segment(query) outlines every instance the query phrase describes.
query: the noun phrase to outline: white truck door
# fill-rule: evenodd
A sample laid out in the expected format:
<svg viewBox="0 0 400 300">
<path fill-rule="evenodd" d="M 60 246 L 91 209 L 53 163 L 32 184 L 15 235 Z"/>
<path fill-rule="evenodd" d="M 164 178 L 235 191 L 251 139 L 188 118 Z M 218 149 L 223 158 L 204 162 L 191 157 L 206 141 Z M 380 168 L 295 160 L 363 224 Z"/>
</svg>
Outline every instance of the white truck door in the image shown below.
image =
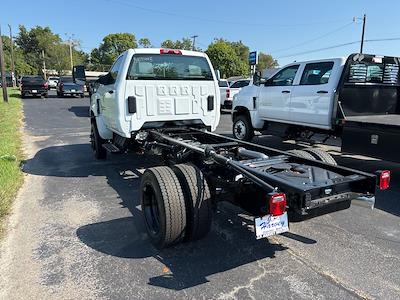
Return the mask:
<svg viewBox="0 0 400 300">
<path fill-rule="evenodd" d="M 330 129 L 331 125 L 332 108 L 334 95 L 334 91 L 336 87 L 336 81 L 331 79 L 334 68 L 334 61 L 320 61 L 322 62 L 309 63 L 305 64 L 299 84 L 293 87 L 291 95 L 291 102 L 290 119 L 292 122 L 305 124 L 326 129 Z"/>
<path fill-rule="evenodd" d="M 110 128 L 117 129 L 116 119 L 115 117 L 118 111 L 118 97 L 117 92 L 115 85 L 120 68 L 123 60 L 121 55 L 114 63 L 110 71 L 106 76 L 108 76 L 109 82 L 103 85 L 102 89 L 102 93 L 101 106 L 104 119 L 106 123 Z"/>
<path fill-rule="evenodd" d="M 289 119 L 290 103 L 291 94 L 295 78 L 300 65 L 296 64 L 297 65 L 292 65 L 285 68 L 280 71 L 271 78 L 266 81 L 265 85 L 260 87 L 259 100 L 260 105 L 259 108 L 259 114 L 262 119 L 266 119 L 281 120 L 285 121 Z"/>
</svg>

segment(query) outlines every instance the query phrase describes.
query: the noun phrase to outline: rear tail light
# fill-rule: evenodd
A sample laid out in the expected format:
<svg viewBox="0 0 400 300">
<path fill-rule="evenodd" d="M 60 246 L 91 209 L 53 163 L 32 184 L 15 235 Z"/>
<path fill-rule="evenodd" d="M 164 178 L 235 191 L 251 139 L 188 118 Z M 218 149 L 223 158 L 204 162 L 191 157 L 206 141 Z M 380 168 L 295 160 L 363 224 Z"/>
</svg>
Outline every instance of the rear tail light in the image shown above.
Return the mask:
<svg viewBox="0 0 400 300">
<path fill-rule="evenodd" d="M 379 186 L 380 190 L 385 190 L 389 188 L 390 182 L 391 172 L 388 170 L 382 170 L 384 171 L 380 171 L 379 180 Z"/>
<path fill-rule="evenodd" d="M 269 211 L 272 216 L 279 216 L 285 213 L 286 209 L 286 197 L 284 193 L 275 193 L 271 195 L 270 194 L 269 205 Z"/>
<path fill-rule="evenodd" d="M 43 85 L 46 90 L 48 87 L 48 83 L 46 83 L 48 82 L 44 83 L 44 85 Z"/>
<path fill-rule="evenodd" d="M 60 89 L 63 90 L 64 88 L 64 84 L 62 83 L 60 83 Z"/>
<path fill-rule="evenodd" d="M 230 88 L 226 89 L 226 98 L 230 98 L 230 89 L 228 89 Z"/>
<path fill-rule="evenodd" d="M 182 54 L 181 50 L 173 49 L 160 49 L 160 54 L 169 54 L 182 55 Z"/>
</svg>

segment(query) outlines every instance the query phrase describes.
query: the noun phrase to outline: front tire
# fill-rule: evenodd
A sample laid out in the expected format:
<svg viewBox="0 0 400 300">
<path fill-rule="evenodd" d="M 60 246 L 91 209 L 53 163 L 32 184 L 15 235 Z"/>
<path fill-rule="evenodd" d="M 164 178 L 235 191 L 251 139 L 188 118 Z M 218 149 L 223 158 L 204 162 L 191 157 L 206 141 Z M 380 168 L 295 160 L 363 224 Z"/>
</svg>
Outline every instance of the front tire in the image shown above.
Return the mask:
<svg viewBox="0 0 400 300">
<path fill-rule="evenodd" d="M 233 135 L 235 139 L 246 141 L 251 141 L 251 140 L 254 136 L 254 129 L 248 116 L 244 115 L 240 115 L 236 117 L 235 118 L 233 124 Z"/>
<path fill-rule="evenodd" d="M 106 142 L 105 140 L 100 137 L 97 127 L 94 120 L 91 125 L 91 133 L 90 138 L 92 150 L 93 150 L 95 158 L 101 160 L 106 159 L 107 153 L 106 149 L 104 149 L 102 145 Z"/>
<path fill-rule="evenodd" d="M 182 241 L 184 237 L 186 225 L 186 214 L 185 203 L 181 185 L 177 177 L 171 168 L 162 166 L 150 168 L 145 171 L 141 179 L 140 189 L 141 193 L 141 207 L 144 217 L 147 231 L 150 241 L 156 248 L 161 249 L 169 247 Z"/>
</svg>

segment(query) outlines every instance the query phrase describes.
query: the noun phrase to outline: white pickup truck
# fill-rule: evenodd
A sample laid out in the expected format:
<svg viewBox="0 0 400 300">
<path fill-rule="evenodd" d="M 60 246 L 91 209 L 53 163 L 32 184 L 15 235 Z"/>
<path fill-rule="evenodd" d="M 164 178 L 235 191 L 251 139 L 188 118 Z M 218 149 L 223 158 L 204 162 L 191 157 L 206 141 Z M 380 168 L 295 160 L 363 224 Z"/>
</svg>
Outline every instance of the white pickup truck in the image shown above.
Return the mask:
<svg viewBox="0 0 400 300">
<path fill-rule="evenodd" d="M 285 66 L 267 80 L 255 79 L 253 85 L 242 89 L 240 93 L 234 97 L 232 115 L 234 137 L 241 140 L 251 140 L 255 130 L 288 138 L 310 139 L 315 133 L 321 133 L 327 136 L 337 136 L 342 138 L 342 150 L 346 151 L 394 160 L 399 159 L 395 153 L 400 152 L 400 105 L 399 58 L 375 55 L 359 54 L 353 54 L 346 58 L 336 58 L 302 62 L 295 62 Z"/>
<path fill-rule="evenodd" d="M 386 170 L 375 175 L 337 166 L 335 160 L 327 153 L 310 149 L 306 151 L 298 150 L 286 152 L 240 141 L 211 132 L 218 126 L 220 115 L 220 94 L 217 77 L 206 54 L 190 51 L 167 49 L 130 49 L 119 56 L 107 74 L 97 80 L 90 104 L 91 142 L 96 159 L 105 159 L 107 153 L 130 153 L 134 155 L 159 155 L 162 159 L 161 165 L 146 169 L 140 179 L 139 193 L 142 213 L 150 241 L 158 248 L 165 248 L 184 241 L 195 241 L 207 235 L 212 225 L 212 210 L 219 201 L 229 201 L 239 206 L 255 217 L 254 224 L 256 238 L 262 238 L 289 231 L 288 214 L 315 216 L 326 212 L 327 207 L 332 211 L 348 208 L 352 201 L 373 206 L 378 183 L 381 190 L 389 188 L 390 172 Z M 74 66 L 73 73 L 75 83 L 86 81 L 84 66 Z"/>
<path fill-rule="evenodd" d="M 92 135 L 92 143 L 97 158 L 104 158 L 107 152 L 104 146 L 112 147 L 113 144 L 105 143 L 106 140 L 113 140 L 114 144 L 121 146 L 130 139 L 134 139 L 140 130 L 168 126 L 178 126 L 187 125 L 208 127 L 211 131 L 215 130 L 219 122 L 220 93 L 215 73 L 208 58 L 204 53 L 191 51 L 166 49 L 130 49 L 121 54 L 114 63 L 109 73 L 98 80 L 98 87 L 91 97 Z"/>
</svg>

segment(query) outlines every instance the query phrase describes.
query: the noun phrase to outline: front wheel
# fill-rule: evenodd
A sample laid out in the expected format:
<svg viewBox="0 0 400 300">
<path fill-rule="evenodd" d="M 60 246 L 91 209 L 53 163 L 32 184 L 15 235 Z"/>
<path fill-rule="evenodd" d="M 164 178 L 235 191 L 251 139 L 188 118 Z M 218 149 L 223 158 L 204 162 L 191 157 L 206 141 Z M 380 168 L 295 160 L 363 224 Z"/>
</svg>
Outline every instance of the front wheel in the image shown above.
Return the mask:
<svg viewBox="0 0 400 300">
<path fill-rule="evenodd" d="M 233 135 L 236 139 L 246 141 L 250 141 L 254 136 L 254 130 L 251 123 L 250 118 L 245 115 L 240 115 L 236 117 L 235 118 L 233 124 Z"/>
<path fill-rule="evenodd" d="M 107 153 L 106 149 L 102 147 L 105 142 L 105 140 L 100 137 L 97 127 L 95 123 L 96 122 L 92 122 L 91 127 L 91 133 L 90 137 L 91 145 L 93 151 L 96 159 L 106 159 Z"/>
</svg>

